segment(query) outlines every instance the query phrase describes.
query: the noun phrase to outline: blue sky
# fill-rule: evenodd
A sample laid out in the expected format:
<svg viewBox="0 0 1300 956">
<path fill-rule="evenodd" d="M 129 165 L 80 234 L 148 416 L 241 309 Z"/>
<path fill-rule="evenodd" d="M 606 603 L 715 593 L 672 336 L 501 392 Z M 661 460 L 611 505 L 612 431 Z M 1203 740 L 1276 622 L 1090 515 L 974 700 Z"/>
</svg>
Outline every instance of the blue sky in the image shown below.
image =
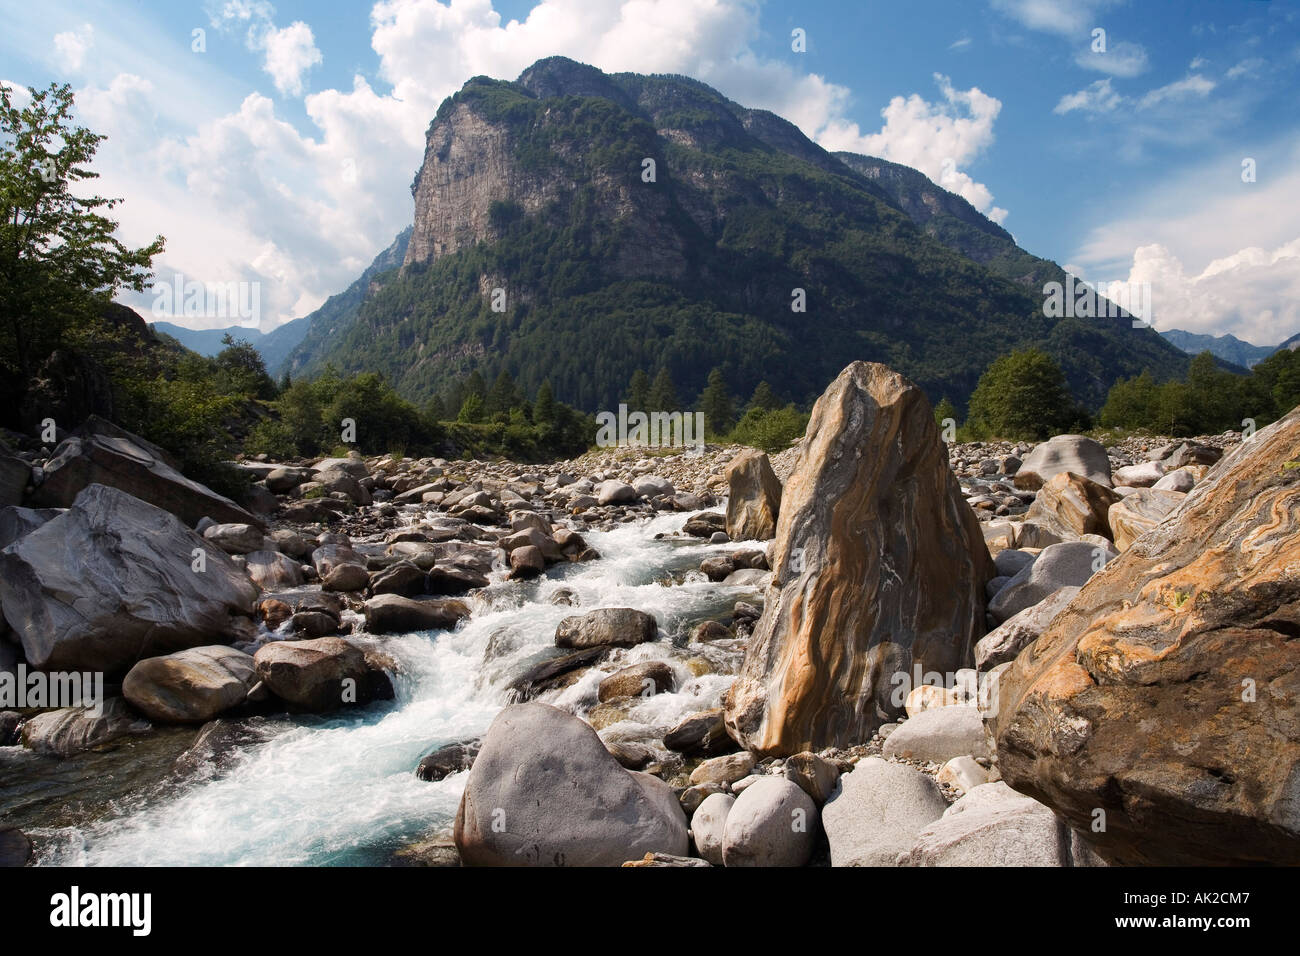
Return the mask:
<svg viewBox="0 0 1300 956">
<path fill-rule="evenodd" d="M 423 134 L 439 102 L 475 73 L 511 79 L 539 57 L 561 53 L 611 71 L 680 72 L 698 77 L 744 105 L 774 109 L 828 149 L 852 149 L 913 165 L 999 221 L 1031 252 L 1055 259 L 1091 281 L 1121 280 L 1151 284 L 1155 327 L 1233 333 L 1260 344 L 1273 344 L 1300 330 L 1300 31 L 1300 1 L 1232 0 L 915 0 L 907 3 L 755 2 L 746 0 L 388 0 L 377 4 L 281 2 L 250 0 L 24 3 L 0 0 L 0 82 L 23 86 L 66 80 L 77 90 L 82 122 L 110 136 L 100 153 L 101 191 L 124 197 L 122 233 L 129 242 L 167 236 L 159 277 L 260 282 L 263 328 L 305 314 L 352 279 L 411 217 L 410 182 L 422 156 Z M 791 50 L 795 28 L 807 34 L 806 52 Z M 1242 181 L 1246 160 L 1253 160 L 1254 182 Z"/>
</svg>

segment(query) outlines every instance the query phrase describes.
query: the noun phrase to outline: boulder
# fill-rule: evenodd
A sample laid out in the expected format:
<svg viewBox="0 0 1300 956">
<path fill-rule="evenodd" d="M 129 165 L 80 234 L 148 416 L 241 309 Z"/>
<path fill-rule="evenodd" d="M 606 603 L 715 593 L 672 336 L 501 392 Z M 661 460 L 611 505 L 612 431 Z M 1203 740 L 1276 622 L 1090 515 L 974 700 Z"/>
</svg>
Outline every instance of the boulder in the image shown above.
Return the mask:
<svg viewBox="0 0 1300 956">
<path fill-rule="evenodd" d="M 33 854 L 33 848 L 30 840 L 22 831 L 12 827 L 0 827 L 0 868 L 19 867 L 25 866 L 31 859 Z"/>
<path fill-rule="evenodd" d="M 546 559 L 541 549 L 531 544 L 513 549 L 509 552 L 510 578 L 515 579 L 533 578 L 544 572 L 546 567 Z"/>
<path fill-rule="evenodd" d="M 909 850 L 920 831 L 941 817 L 949 805 L 933 778 L 904 764 L 888 762 L 877 757 L 868 757 L 859 761 L 851 771 L 840 778 L 839 785 L 822 809 L 822 823 L 828 839 L 832 867 L 892 866 L 899 854 Z"/>
<path fill-rule="evenodd" d="M 974 787 L 945 811 L 944 815 L 921 831 L 912 847 L 898 861 L 899 865 L 934 867 L 976 866 L 1015 866 L 1060 867 L 1072 865 L 1069 834 L 1048 807 L 1007 787 L 1005 783 L 997 782 Z"/>
<path fill-rule="evenodd" d="M 601 681 L 598 690 L 599 702 L 605 702 L 625 697 L 640 696 L 647 697 L 658 693 L 671 692 L 675 682 L 672 668 L 664 661 L 649 661 L 620 669 Z"/>
<path fill-rule="evenodd" d="M 310 479 L 310 474 L 307 470 L 289 467 L 277 467 L 268 472 L 263 480 L 268 490 L 274 493 L 282 494 L 291 492 L 299 485 Z"/>
<path fill-rule="evenodd" d="M 202 532 L 204 538 L 226 553 L 242 555 L 262 550 L 264 545 L 264 535 L 262 529 L 250 524 L 237 523 L 209 524 Z"/>
<path fill-rule="evenodd" d="M 742 792 L 727 814 L 723 836 L 723 860 L 726 867 L 797 867 L 805 865 L 811 856 L 818 824 L 818 811 L 811 798 L 794 783 L 779 777 L 762 777 Z"/>
<path fill-rule="evenodd" d="M 186 649 L 169 655 L 145 659 L 135 664 L 127 674 L 122 685 L 123 695 L 130 704 L 151 720 L 161 723 L 204 723 L 231 708 L 243 703 L 256 680 L 253 657 L 231 647 L 218 645 Z"/>
<path fill-rule="evenodd" d="M 715 866 L 723 866 L 723 847 L 726 819 L 736 800 L 734 796 L 724 793 L 715 793 L 704 798 L 691 818 L 690 830 L 693 841 L 699 856 Z"/>
<path fill-rule="evenodd" d="M 959 756 L 951 759 L 942 767 L 936 778 L 938 782 L 965 793 L 979 786 L 989 782 L 989 772 L 971 756 Z"/>
<path fill-rule="evenodd" d="M 22 642 L 27 661 L 35 667 L 53 670 L 88 670 L 119 674 L 143 657 L 227 641 L 240 618 L 251 617 L 258 590 L 230 558 L 181 524 L 176 517 L 115 488 L 94 484 L 84 490 L 69 509 L 34 530 L 0 554 L 0 603 L 5 617 Z"/>
<path fill-rule="evenodd" d="M 257 676 L 279 699 L 311 713 L 329 712 L 346 705 L 369 703 L 374 700 L 392 698 L 392 688 L 384 674 L 372 674 L 372 666 L 361 649 L 338 637 L 324 637 L 310 640 L 271 642 L 259 648 L 253 658 Z"/>
<path fill-rule="evenodd" d="M 1000 624 L 1021 611 L 1040 603 L 1053 593 L 1065 587 L 1081 587 L 1116 554 L 1112 551 L 1087 542 L 1062 542 L 1043 549 L 1034 562 L 1017 573 L 989 604 L 989 614 Z"/>
<path fill-rule="evenodd" d="M 1180 468 L 1165 475 L 1151 486 L 1154 490 L 1178 492 L 1185 494 L 1195 486 L 1197 479 L 1189 468 Z"/>
<path fill-rule="evenodd" d="M 298 561 L 280 552 L 259 550 L 246 554 L 244 558 L 244 569 L 253 583 L 264 591 L 285 589 L 299 586 L 304 583 L 302 568 Z"/>
<path fill-rule="evenodd" d="M 1107 510 L 1122 498 L 1108 487 L 1070 472 L 1061 472 L 1048 479 L 1038 491 L 1035 500 L 1025 515 L 1025 520 L 1046 529 L 1064 540 L 1073 540 L 1087 534 L 1096 534 L 1109 538 L 1112 533 L 1107 521 Z"/>
<path fill-rule="evenodd" d="M 264 527 L 261 521 L 229 499 L 182 475 L 153 446 L 131 433 L 95 420 L 89 421 L 57 447 L 53 456 L 43 469 L 44 479 L 31 495 L 32 502 L 40 506 L 69 508 L 85 488 L 95 484 L 115 488 L 176 516 L 191 528 L 206 516 L 218 522 L 246 524 Z"/>
<path fill-rule="evenodd" d="M 741 674 L 725 696 L 727 728 L 745 747 L 764 755 L 782 755 L 862 742 L 902 704 L 893 700 L 894 675 L 915 668 L 948 674 L 967 664 L 985 625 L 985 585 L 995 571 L 977 521 L 949 467 L 928 400 L 918 387 L 883 365 L 856 362 L 849 366 L 818 400 L 783 494 L 776 536 L 769 553 L 772 578 L 762 616 L 747 647 Z"/>
<path fill-rule="evenodd" d="M 737 750 L 737 745 L 727 732 L 721 707 L 689 715 L 663 735 L 664 748 L 690 756 L 713 756 Z"/>
<path fill-rule="evenodd" d="M 796 784 L 810 796 L 818 808 L 822 807 L 834 791 L 840 775 L 840 770 L 835 764 L 810 751 L 806 751 L 787 758 L 783 767 L 784 776 Z"/>
<path fill-rule="evenodd" d="M 1159 462 L 1143 462 L 1133 465 L 1122 467 L 1114 471 L 1112 479 L 1116 486 L 1125 486 L 1135 488 L 1143 488 L 1150 487 L 1160 480 L 1166 471 L 1165 466 Z"/>
<path fill-rule="evenodd" d="M 433 751 L 422 758 L 416 770 L 417 779 L 428 782 L 436 782 L 456 773 L 464 772 L 470 769 L 482 745 L 482 738 L 474 738 L 469 740 L 447 744 Z"/>
<path fill-rule="evenodd" d="M 0 509 L 0 551 L 61 513 L 63 509 L 35 509 L 13 506 Z"/>
<path fill-rule="evenodd" d="M 782 493 L 782 487 L 765 453 L 747 448 L 731 460 L 726 469 L 729 492 L 726 515 L 726 532 L 732 540 L 769 540 L 775 536 Z"/>
<path fill-rule="evenodd" d="M 10 448 L 0 441 L 0 508 L 21 505 L 26 487 L 31 477 L 31 467 L 27 462 L 13 454 Z"/>
<path fill-rule="evenodd" d="M 685 534 L 695 537 L 711 538 L 713 534 L 720 531 L 725 532 L 726 524 L 726 515 L 715 512 L 702 512 L 692 516 L 687 520 L 682 529 Z"/>
<path fill-rule="evenodd" d="M 689 778 L 690 784 L 694 786 L 709 783 L 724 785 L 733 783 L 749 775 L 754 768 L 755 762 L 753 755 L 747 752 L 740 752 L 708 759 L 699 764 L 692 772 Z"/>
<path fill-rule="evenodd" d="M 454 629 L 460 621 L 470 617 L 470 609 L 462 601 L 451 599 L 430 599 L 416 600 L 396 594 L 380 594 L 368 600 L 364 608 L 367 631 L 373 634 L 405 633 L 421 631 Z"/>
<path fill-rule="evenodd" d="M 517 701 L 525 701 L 557 686 L 564 684 L 575 671 L 593 666 L 606 658 L 612 649 L 608 646 L 599 645 L 543 661 L 531 667 L 511 684 L 511 691 Z"/>
<path fill-rule="evenodd" d="M 22 745 L 38 753 L 64 757 L 86 750 L 105 746 L 124 737 L 149 732 L 150 724 L 131 711 L 122 697 L 111 697 L 102 703 L 102 707 L 65 708 L 41 713 L 28 719 L 21 727 Z"/>
<path fill-rule="evenodd" d="M 989 671 L 998 665 L 1013 660 L 1026 647 L 1035 641 L 1081 589 L 1076 586 L 1060 588 L 1038 603 L 1016 613 L 990 632 L 976 644 L 975 653 L 976 669 L 982 673 Z"/>
<path fill-rule="evenodd" d="M 979 710 L 972 706 L 958 705 L 924 710 L 901 724 L 884 742 L 882 753 L 887 757 L 899 757 L 942 764 L 957 756 L 991 757 Z"/>
<path fill-rule="evenodd" d="M 689 844 L 686 818 L 670 786 L 657 778 L 622 768 L 592 728 L 577 717 L 543 704 L 527 703 L 506 707 L 492 723 L 468 777 L 455 822 L 455 842 L 465 865 L 564 866 L 616 866 L 651 852 L 685 857 Z"/>
<path fill-rule="evenodd" d="M 403 560 L 373 574 L 370 578 L 369 588 L 372 595 L 395 594 L 407 597 L 415 597 L 425 593 L 427 584 L 427 573 L 412 562 Z"/>
<path fill-rule="evenodd" d="M 601 608 L 583 615 L 564 618 L 557 627 L 555 638 L 556 647 L 573 649 L 583 649 L 599 646 L 631 647 L 641 643 L 654 640 L 657 635 L 657 624 L 653 615 L 630 608 Z"/>
<path fill-rule="evenodd" d="M 664 496 L 671 496 L 675 493 L 675 489 L 671 482 L 665 478 L 654 475 L 644 475 L 635 479 L 632 483 L 635 491 L 638 496 L 648 499 Z"/>
<path fill-rule="evenodd" d="M 325 574 L 321 578 L 321 585 L 325 590 L 340 592 L 352 592 L 361 591 L 367 588 L 370 580 L 368 571 L 364 565 L 352 563 L 340 563 L 335 565 Z"/>
<path fill-rule="evenodd" d="M 1079 435 L 1060 435 L 1039 444 L 1026 456 L 1014 477 L 1015 487 L 1026 490 L 1037 490 L 1053 477 L 1063 472 L 1070 472 L 1108 487 L 1112 485 L 1109 457 L 1104 446 L 1093 440 Z"/>
<path fill-rule="evenodd" d="M 616 504 L 633 503 L 639 498 L 634 487 L 623 482 L 611 480 L 600 483 L 595 490 L 598 504 L 602 506 Z"/>
<path fill-rule="evenodd" d="M 1300 641 L 1300 577 L 1295 571 L 1300 544 L 1300 408 L 1230 451 L 1172 515 L 1136 541 L 1081 590 L 1036 642 L 1010 665 L 999 681 L 999 709 L 991 719 L 1002 776 L 1010 786 L 1048 805 L 1091 840 L 1110 863 L 1197 866 L 1300 862 L 1300 747 Z M 1105 832 L 1090 832 L 1095 810 L 1106 812 Z"/>
<path fill-rule="evenodd" d="M 1116 546 L 1119 551 L 1126 551 L 1134 541 L 1153 528 L 1184 501 L 1186 494 L 1175 491 L 1144 488 L 1119 500 L 1110 507 L 1109 518 L 1113 529 Z"/>
</svg>

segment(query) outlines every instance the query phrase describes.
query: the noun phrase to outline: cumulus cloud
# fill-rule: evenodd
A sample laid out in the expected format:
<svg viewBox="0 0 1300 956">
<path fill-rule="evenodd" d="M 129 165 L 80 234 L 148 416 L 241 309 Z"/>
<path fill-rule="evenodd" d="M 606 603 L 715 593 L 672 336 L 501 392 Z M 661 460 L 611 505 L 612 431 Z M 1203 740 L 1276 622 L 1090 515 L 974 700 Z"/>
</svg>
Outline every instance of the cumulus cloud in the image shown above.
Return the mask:
<svg viewBox="0 0 1300 956">
<path fill-rule="evenodd" d="M 86 54 L 93 44 L 93 27 L 89 24 L 83 24 L 78 30 L 57 33 L 53 39 L 57 64 L 62 71 L 77 72 L 82 68 Z"/>
<path fill-rule="evenodd" d="M 1075 275 L 1151 283 L 1157 329 L 1177 328 L 1210 334 L 1231 333 L 1256 344 L 1273 345 L 1300 330 L 1300 236 L 1292 212 L 1300 195 L 1300 141 L 1284 141 L 1256 152 L 1258 181 L 1241 181 L 1241 157 L 1230 153 L 1213 158 L 1154 189 L 1148 189 L 1134 202 L 1120 204 L 1127 212 L 1086 229 L 1083 241 L 1069 258 Z"/>
<path fill-rule="evenodd" d="M 1182 79 L 1152 90 L 1143 95 L 1137 102 L 1138 109 L 1148 109 L 1164 103 L 1208 95 L 1216 86 L 1215 82 L 1199 74 L 1192 74 Z"/>
<path fill-rule="evenodd" d="M 1274 345 L 1300 330 L 1300 237 L 1272 250 L 1255 247 L 1246 247 L 1209 263 L 1200 273 L 1188 270 L 1178 256 L 1161 244 L 1144 245 L 1135 250 L 1128 282 L 1150 284 L 1156 329 L 1178 329 L 1209 334 L 1230 333 L 1255 344 Z"/>
<path fill-rule="evenodd" d="M 228 0 L 210 14 L 212 25 L 222 29 L 238 27 L 246 31 L 245 42 L 248 50 L 264 52 L 263 69 L 272 79 L 278 91 L 285 96 L 301 96 L 305 87 L 305 75 L 310 68 L 324 61 L 321 52 L 316 46 L 313 31 L 304 21 L 296 21 L 281 29 L 274 24 L 275 8 L 263 0 Z"/>
<path fill-rule="evenodd" d="M 943 99 L 931 103 L 918 94 L 894 97 L 881 113 L 885 123 L 878 132 L 863 135 L 855 123 L 832 123 L 820 139 L 829 148 L 866 153 L 916 168 L 947 189 L 961 196 L 996 222 L 1004 221 L 1008 211 L 994 206 L 991 191 L 958 167 L 968 164 L 992 144 L 994 138 L 993 127 L 1002 105 L 1000 100 L 984 93 L 976 87 L 963 91 L 955 88 L 948 77 L 935 73 L 934 78 Z"/>
</svg>

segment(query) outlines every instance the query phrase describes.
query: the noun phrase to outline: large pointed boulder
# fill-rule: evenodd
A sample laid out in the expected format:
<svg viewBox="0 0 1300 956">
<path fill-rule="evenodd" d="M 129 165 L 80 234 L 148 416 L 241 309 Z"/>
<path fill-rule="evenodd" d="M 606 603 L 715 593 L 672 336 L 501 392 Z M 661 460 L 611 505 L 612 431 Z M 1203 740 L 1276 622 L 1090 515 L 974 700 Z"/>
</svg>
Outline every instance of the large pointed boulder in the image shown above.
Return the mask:
<svg viewBox="0 0 1300 956">
<path fill-rule="evenodd" d="M 1227 454 L 1172 515 L 1142 535 L 1084 586 L 1031 647 L 1022 652 L 998 679 L 996 712 L 987 716 L 996 739 L 1000 771 L 1007 784 L 1055 809 L 1114 863 L 1158 865 L 1300 863 L 1300 573 L 1300 412 L 1299 408 Z"/>
<path fill-rule="evenodd" d="M 816 403 L 793 471 L 784 488 L 776 536 L 769 553 L 773 575 L 762 616 L 748 646 L 742 672 L 725 699 L 728 731 L 745 746 L 760 753 L 785 755 L 868 740 L 875 728 L 903 709 L 898 678 L 909 680 L 914 668 L 950 675 L 971 664 L 973 643 L 984 634 L 986 582 L 996 574 L 977 521 L 951 471 L 928 400 L 917 386 L 883 365 L 856 361 L 843 371 Z"/>
</svg>

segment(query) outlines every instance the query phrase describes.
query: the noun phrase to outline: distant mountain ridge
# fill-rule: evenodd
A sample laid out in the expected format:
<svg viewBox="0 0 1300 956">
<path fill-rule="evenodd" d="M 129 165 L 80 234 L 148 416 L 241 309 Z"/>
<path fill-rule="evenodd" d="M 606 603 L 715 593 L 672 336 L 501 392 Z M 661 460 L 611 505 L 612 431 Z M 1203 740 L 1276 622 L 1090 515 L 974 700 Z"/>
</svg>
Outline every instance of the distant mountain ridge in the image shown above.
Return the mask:
<svg viewBox="0 0 1300 956">
<path fill-rule="evenodd" d="M 296 374 L 315 374 L 329 364 L 343 371 L 380 370 L 409 398 L 424 399 L 474 369 L 490 380 L 505 369 L 530 393 L 549 378 L 559 399 L 590 411 L 615 406 L 634 370 L 667 368 L 687 402 L 716 365 L 739 395 L 766 378 L 783 399 L 809 402 L 853 358 L 886 362 L 916 380 L 936 401 L 945 394 L 962 405 L 987 365 L 1012 348 L 1036 346 L 1057 357 L 1076 395 L 1096 408 L 1114 381 L 1150 368 L 1159 379 L 1183 375 L 1188 357 L 1150 329 L 1133 329 L 1130 318 L 1048 318 L 1043 311 L 1043 282 L 1064 280 L 1060 266 L 1019 249 L 1008 232 L 915 170 L 867 157 L 828 153 L 774 113 L 743 108 L 696 80 L 678 76 L 609 75 L 561 57 L 534 63 L 514 83 L 476 77 L 441 105 L 428 130 L 425 158 L 414 182 L 414 225 L 350 287 L 319 310 L 286 366 Z"/>
<path fill-rule="evenodd" d="M 1160 331 L 1163 337 L 1186 353 L 1195 355 L 1207 350 L 1217 357 L 1243 368 L 1249 369 L 1282 346 L 1257 346 L 1228 334 L 1216 336 L 1188 332 L 1176 329 Z M 1300 342 L 1300 334 L 1292 338 Z"/>
<path fill-rule="evenodd" d="M 307 333 L 312 319 L 308 316 L 286 322 L 265 334 L 260 329 L 236 326 L 219 329 L 197 330 L 164 321 L 152 322 L 151 326 L 155 331 L 170 335 L 187 348 L 205 356 L 215 356 L 223 349 L 222 340 L 226 334 L 250 343 L 260 354 L 268 370 L 274 374 Z"/>
</svg>

